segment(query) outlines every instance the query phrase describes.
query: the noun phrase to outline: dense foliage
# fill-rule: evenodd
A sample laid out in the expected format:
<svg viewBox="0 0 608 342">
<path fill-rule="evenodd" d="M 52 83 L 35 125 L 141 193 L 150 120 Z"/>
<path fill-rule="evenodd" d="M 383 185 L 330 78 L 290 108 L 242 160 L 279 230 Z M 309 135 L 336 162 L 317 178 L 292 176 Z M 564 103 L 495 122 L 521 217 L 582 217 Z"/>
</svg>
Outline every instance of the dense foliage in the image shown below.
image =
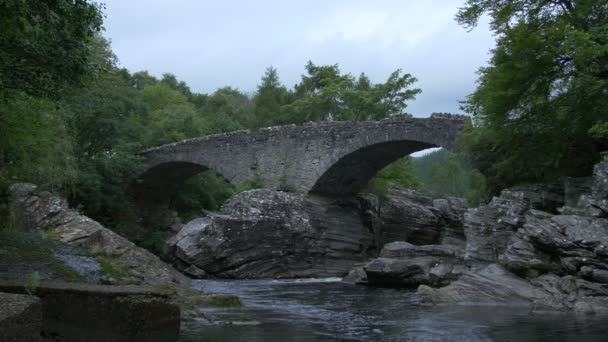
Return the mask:
<svg viewBox="0 0 608 342">
<path fill-rule="evenodd" d="M 470 28 L 474 27 L 483 15 L 489 15 L 497 43 L 488 66 L 480 69 L 479 87 L 464 101 L 463 108 L 474 116 L 474 124 L 463 137 L 463 148 L 473 162 L 488 178 L 488 185 L 493 192 L 516 183 L 553 180 L 564 175 L 576 176 L 588 174 L 600 151 L 608 147 L 608 107 L 605 102 L 608 95 L 608 3 L 604 0 L 560 0 L 552 1 L 522 0 L 508 1 L 468 0 L 455 17 L 459 23 Z"/>
<path fill-rule="evenodd" d="M 6 96 L 8 92 L 23 92 L 36 95 L 54 95 L 66 86 L 77 82 L 89 72 L 93 71 L 90 64 L 91 46 L 86 42 L 102 29 L 102 15 L 100 5 L 84 0 L 2 0 L 0 6 L 0 96 Z"/>
</svg>

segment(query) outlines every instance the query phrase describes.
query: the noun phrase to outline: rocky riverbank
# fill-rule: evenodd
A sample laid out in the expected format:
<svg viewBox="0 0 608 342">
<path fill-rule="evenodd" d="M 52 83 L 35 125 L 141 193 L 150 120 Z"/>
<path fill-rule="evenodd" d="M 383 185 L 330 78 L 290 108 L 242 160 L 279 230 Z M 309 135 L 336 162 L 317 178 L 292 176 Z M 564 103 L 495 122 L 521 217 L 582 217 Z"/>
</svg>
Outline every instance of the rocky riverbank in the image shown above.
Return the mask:
<svg viewBox="0 0 608 342">
<path fill-rule="evenodd" d="M 83 282 L 123 285 L 128 284 L 137 284 L 157 286 L 188 287 L 189 279 L 153 254 L 131 242 L 95 221 L 81 214 L 69 207 L 65 199 L 45 191 L 39 191 L 34 184 L 18 183 L 10 187 L 14 200 L 15 226 L 21 232 L 30 233 L 30 248 L 39 248 L 42 244 L 50 245 L 48 258 L 63 264 L 64 268 L 69 268 L 80 276 L 77 280 Z M 32 272 L 38 272 L 42 280 L 52 280 L 59 277 L 53 270 L 43 265 L 36 269 L 19 269 L 20 265 L 8 262 L 3 264 L 2 277 L 14 279 L 20 276 L 28 278 Z"/>
<path fill-rule="evenodd" d="M 406 236 L 403 242 L 393 242 L 385 245 L 378 258 L 351 272 L 345 280 L 377 286 L 417 286 L 423 302 L 432 304 L 501 305 L 527 306 L 534 310 L 561 310 L 588 313 L 607 313 L 608 306 L 608 160 L 595 165 L 592 178 L 586 179 L 567 179 L 563 185 L 533 185 L 504 190 L 487 205 L 459 212 L 452 217 L 466 238 L 464 246 L 458 243 L 429 244 Z"/>
<path fill-rule="evenodd" d="M 466 208 L 463 200 L 455 198 L 432 200 L 413 191 L 390 191 L 383 197 L 368 195 L 360 198 L 340 199 L 259 189 L 238 194 L 228 201 L 219 212 L 189 222 L 166 244 L 165 255 L 177 268 L 194 277 L 214 276 L 228 278 L 282 278 L 343 276 L 356 264 L 360 264 L 378 255 L 381 246 L 390 241 L 405 240 L 417 244 L 447 243 L 457 249 L 464 249 L 465 238 L 460 217 Z"/>
<path fill-rule="evenodd" d="M 15 228 L 0 230 L 0 300 L 3 304 L 0 317 L 0 341 L 37 341 L 41 340 L 68 341 L 175 341 L 179 336 L 181 309 L 193 303 L 203 303 L 212 297 L 191 288 L 189 279 L 153 254 L 143 249 L 91 219 L 70 208 L 62 197 L 40 190 L 31 184 L 18 183 L 10 187 L 13 197 Z"/>
</svg>

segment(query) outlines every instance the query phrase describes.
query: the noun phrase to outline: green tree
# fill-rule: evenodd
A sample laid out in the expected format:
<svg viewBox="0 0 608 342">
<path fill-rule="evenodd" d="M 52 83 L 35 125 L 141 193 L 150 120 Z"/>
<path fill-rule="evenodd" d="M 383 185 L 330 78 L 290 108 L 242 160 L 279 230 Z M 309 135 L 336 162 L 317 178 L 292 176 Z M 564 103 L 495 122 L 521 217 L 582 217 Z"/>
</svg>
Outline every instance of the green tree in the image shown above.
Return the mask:
<svg viewBox="0 0 608 342">
<path fill-rule="evenodd" d="M 287 103 L 288 95 L 288 91 L 280 82 L 277 70 L 271 66 L 266 69 L 266 70 L 261 82 L 258 86 L 256 94 L 253 99 L 255 107 L 255 125 L 258 127 L 265 127 L 272 126 L 283 123 L 285 119 L 282 114 L 282 106 Z"/>
<path fill-rule="evenodd" d="M 143 90 L 145 87 L 156 84 L 158 81 L 155 77 L 149 74 L 148 71 L 140 71 L 133 73 L 130 78 L 131 80 L 131 85 L 138 90 Z"/>
<path fill-rule="evenodd" d="M 4 106 L 0 106 L 0 167 L 0 178 L 4 177 L 12 182 L 21 181 L 33 182 L 46 189 L 56 191 L 71 188 L 75 181 L 76 173 L 76 165 L 71 140 L 65 123 L 58 114 L 54 103 L 49 100 L 30 96 L 21 93 L 13 96 L 12 100 L 6 102 Z"/>
<path fill-rule="evenodd" d="M 183 81 L 179 81 L 176 76 L 170 73 L 164 73 L 161 82 L 167 85 L 171 88 L 178 91 L 184 95 L 189 98 L 189 97 L 193 95 L 188 85 Z"/>
<path fill-rule="evenodd" d="M 86 0 L 71 1 L 65 0 L 5 0 L 0 3 L 0 62 L 0 100 L 9 93 L 25 92 L 31 95 L 54 96 L 68 85 L 74 84 L 81 80 L 83 76 L 92 70 L 91 55 L 90 51 L 92 47 L 88 42 L 102 29 L 102 14 L 100 5 Z"/>
<path fill-rule="evenodd" d="M 209 115 L 219 115 L 227 117 L 233 122 L 238 124 L 239 129 L 252 127 L 256 127 L 255 123 L 254 104 L 248 96 L 237 89 L 229 87 L 224 87 L 215 91 L 214 93 L 207 97 L 205 105 L 202 109 L 203 113 Z"/>
<path fill-rule="evenodd" d="M 466 199 L 469 205 L 476 206 L 485 200 L 486 196 L 485 180 L 483 176 L 475 169 L 461 156 L 442 149 L 413 159 L 412 163 L 415 177 L 420 181 L 419 190 L 433 197 L 437 197 L 454 196 Z"/>
<path fill-rule="evenodd" d="M 489 66 L 481 68 L 478 88 L 463 102 L 463 109 L 474 115 L 474 125 L 464 133 L 462 144 L 470 159 L 488 177 L 489 187 L 494 192 L 517 183 L 553 180 L 564 175 L 574 176 L 587 174 L 598 157 L 599 143 L 590 137 L 590 129 L 608 116 L 608 107 L 604 104 L 608 90 L 608 3 L 603 0 L 572 1 L 568 0 L 546 1 L 524 0 L 506 1 L 468 0 L 455 17 L 458 22 L 468 28 L 474 27 L 482 15 L 487 14 L 491 17 L 490 27 L 498 38 Z"/>
<path fill-rule="evenodd" d="M 361 74 L 358 80 L 349 74 L 341 74 L 338 65 L 315 66 L 310 60 L 306 66 L 307 75 L 302 75 L 302 81 L 296 85 L 294 93 L 296 100 L 285 106 L 284 110 L 289 117 L 290 122 L 300 123 L 308 121 L 337 120 L 363 121 L 368 120 L 378 120 L 394 114 L 400 114 L 407 106 L 406 101 L 414 99 L 422 90 L 408 88 L 418 80 L 409 74 L 402 74 L 402 70 L 397 70 L 391 74 L 385 83 L 372 84 L 365 74 Z"/>
<path fill-rule="evenodd" d="M 381 195 L 385 194 L 389 188 L 400 189 L 417 189 L 421 186 L 417 178 L 416 178 L 412 161 L 412 157 L 408 156 L 390 164 L 378 172 L 370 181 L 363 191 Z"/>
</svg>

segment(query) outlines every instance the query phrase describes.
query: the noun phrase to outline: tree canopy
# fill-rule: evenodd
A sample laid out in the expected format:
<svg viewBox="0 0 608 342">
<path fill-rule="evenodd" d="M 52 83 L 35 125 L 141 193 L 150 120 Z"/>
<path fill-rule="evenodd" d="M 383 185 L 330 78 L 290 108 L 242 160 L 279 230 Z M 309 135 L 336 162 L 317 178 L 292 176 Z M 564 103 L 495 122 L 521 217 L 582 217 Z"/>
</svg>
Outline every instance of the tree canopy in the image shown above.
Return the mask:
<svg viewBox="0 0 608 342">
<path fill-rule="evenodd" d="M 576 1 L 564 0 L 548 1 L 526 0 L 504 1 L 468 0 L 455 17 L 466 28 L 475 28 L 481 16 L 487 14 L 491 20 L 490 26 L 497 38 L 489 65 L 480 69 L 477 89 L 463 102 L 463 109 L 474 115 L 474 125 L 468 129 L 462 140 L 464 149 L 471 160 L 488 178 L 490 188 L 494 191 L 517 183 L 553 180 L 564 175 L 574 176 L 588 174 L 600 151 L 606 143 L 606 136 L 599 133 L 608 118 L 606 99 L 608 92 L 608 2 L 601 0 L 588 0 Z"/>
<path fill-rule="evenodd" d="M 0 3 L 0 64 L 0 96 L 9 92 L 23 92 L 34 95 L 54 95 L 67 86 L 78 82 L 86 73 L 95 71 L 91 59 L 91 51 L 94 47 L 90 42 L 102 28 L 102 8 L 98 4 L 84 0 L 5 0 Z"/>
</svg>

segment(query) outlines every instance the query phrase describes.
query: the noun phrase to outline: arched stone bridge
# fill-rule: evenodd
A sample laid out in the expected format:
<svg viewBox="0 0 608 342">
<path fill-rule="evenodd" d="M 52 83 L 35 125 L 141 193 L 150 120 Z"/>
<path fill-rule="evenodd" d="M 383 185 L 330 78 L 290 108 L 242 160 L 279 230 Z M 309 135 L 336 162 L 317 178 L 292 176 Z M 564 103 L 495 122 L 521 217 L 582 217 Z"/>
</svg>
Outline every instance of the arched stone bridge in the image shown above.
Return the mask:
<svg viewBox="0 0 608 342">
<path fill-rule="evenodd" d="M 331 196 L 356 194 L 365 186 L 375 173 L 390 163 L 411 153 L 433 147 L 453 148 L 457 133 L 463 128 L 466 116 L 440 114 L 425 118 L 412 118 L 404 116 L 395 116 L 381 121 L 367 122 L 325 122 L 280 126 L 250 131 L 240 131 L 191 139 L 147 150 L 142 153 L 148 166 L 135 185 L 135 195 L 139 204 L 149 208 L 166 205 L 182 181 L 198 173 L 210 169 L 223 176 L 227 181 L 236 184 L 255 177 L 259 178 L 265 188 L 307 193 L 312 192 Z"/>
</svg>

